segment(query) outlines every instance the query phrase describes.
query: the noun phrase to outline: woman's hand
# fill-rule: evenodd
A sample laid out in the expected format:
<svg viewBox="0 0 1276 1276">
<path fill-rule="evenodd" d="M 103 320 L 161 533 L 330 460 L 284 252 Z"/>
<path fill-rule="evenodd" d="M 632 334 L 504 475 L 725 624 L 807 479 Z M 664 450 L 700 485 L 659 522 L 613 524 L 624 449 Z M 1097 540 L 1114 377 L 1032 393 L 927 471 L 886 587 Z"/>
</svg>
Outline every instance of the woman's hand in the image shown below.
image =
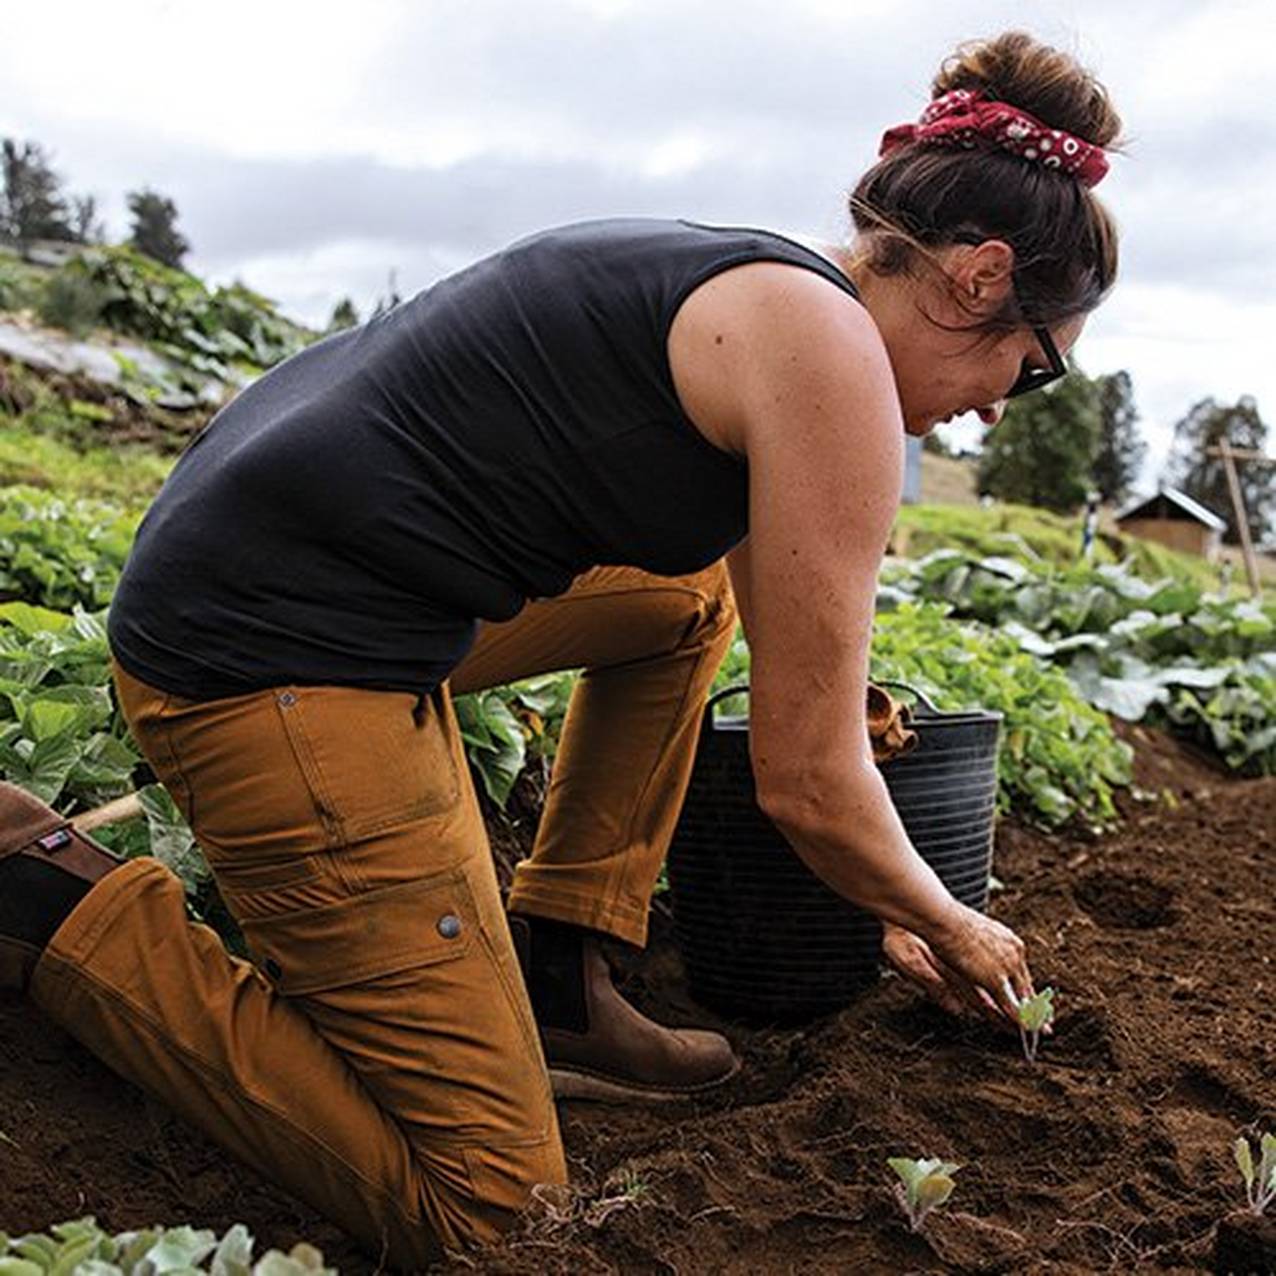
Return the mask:
<svg viewBox="0 0 1276 1276">
<path fill-rule="evenodd" d="M 923 939 L 902 927 L 888 923 L 883 924 L 883 954 L 896 971 L 913 983 L 945 1011 L 957 1016 L 967 1014 L 972 1008 L 972 987 L 939 961 Z M 975 1004 L 983 1006 L 976 997 Z"/>
<path fill-rule="evenodd" d="M 929 948 L 938 965 L 982 1002 L 993 1007 L 1014 1025 L 1018 1024 L 1017 1008 L 1020 1002 L 1034 994 L 1032 977 L 1027 964 L 1025 943 L 1011 929 L 978 911 L 954 901 L 944 923 L 927 937 Z"/>
<path fill-rule="evenodd" d="M 952 918 L 939 939 L 933 936 L 931 944 L 901 926 L 884 923 L 883 952 L 890 964 L 944 1009 L 958 1016 L 971 1011 L 1017 1027 L 1017 1003 L 1033 992 L 1023 941 L 1005 926 L 980 913 L 954 902 Z"/>
</svg>

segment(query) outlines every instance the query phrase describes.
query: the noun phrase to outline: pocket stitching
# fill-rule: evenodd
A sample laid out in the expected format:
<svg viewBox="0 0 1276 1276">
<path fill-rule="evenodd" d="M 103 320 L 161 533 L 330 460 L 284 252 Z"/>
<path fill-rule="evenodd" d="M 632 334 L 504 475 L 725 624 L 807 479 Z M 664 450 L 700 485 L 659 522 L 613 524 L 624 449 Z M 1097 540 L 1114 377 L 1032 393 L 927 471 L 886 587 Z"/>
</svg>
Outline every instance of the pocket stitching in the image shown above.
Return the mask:
<svg viewBox="0 0 1276 1276">
<path fill-rule="evenodd" d="M 347 819 L 332 798 L 319 759 L 313 748 L 304 708 L 304 688 L 289 688 L 295 698 L 289 709 L 278 704 L 278 710 L 304 776 L 311 790 L 318 814 L 330 839 L 329 845 L 337 848 L 393 828 L 397 828 L 443 813 L 453 806 L 460 794 L 460 782 L 455 755 L 447 728 L 447 716 L 439 709 L 437 723 L 448 774 L 446 788 L 435 800 L 423 795 L 404 810 L 380 818 L 361 821 Z"/>
</svg>

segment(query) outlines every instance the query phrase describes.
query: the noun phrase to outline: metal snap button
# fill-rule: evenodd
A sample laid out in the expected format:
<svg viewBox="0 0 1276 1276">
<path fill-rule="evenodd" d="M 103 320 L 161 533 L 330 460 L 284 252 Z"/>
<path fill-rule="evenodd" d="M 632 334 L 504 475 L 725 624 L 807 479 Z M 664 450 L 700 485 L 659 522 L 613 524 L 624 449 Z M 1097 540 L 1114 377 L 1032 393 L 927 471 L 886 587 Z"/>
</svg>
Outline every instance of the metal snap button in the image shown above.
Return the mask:
<svg viewBox="0 0 1276 1276">
<path fill-rule="evenodd" d="M 278 696 L 278 703 L 282 706 L 289 707 L 295 704 L 297 698 L 295 694 L 289 691 L 285 691 Z"/>
<path fill-rule="evenodd" d="M 462 928 L 461 920 L 453 914 L 444 914 L 437 923 L 437 929 L 440 935 L 447 939 L 454 939 L 460 935 Z"/>
</svg>

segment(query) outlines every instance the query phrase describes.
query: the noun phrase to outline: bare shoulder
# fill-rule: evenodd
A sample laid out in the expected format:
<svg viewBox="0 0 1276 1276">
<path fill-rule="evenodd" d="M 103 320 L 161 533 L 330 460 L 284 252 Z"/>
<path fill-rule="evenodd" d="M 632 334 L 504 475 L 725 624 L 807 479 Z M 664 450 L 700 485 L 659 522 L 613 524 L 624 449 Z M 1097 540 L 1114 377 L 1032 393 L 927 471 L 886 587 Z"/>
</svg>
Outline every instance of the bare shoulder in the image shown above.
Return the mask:
<svg viewBox="0 0 1276 1276">
<path fill-rule="evenodd" d="M 757 260 L 717 273 L 690 293 L 675 316 L 668 338 L 668 356 L 675 387 L 686 414 L 710 442 L 742 456 L 748 452 L 747 428 L 767 404 L 796 395 L 841 399 L 856 395 L 859 382 L 880 387 L 883 377 L 889 378 L 889 362 L 879 334 L 866 309 L 843 289 L 813 270 L 783 262 Z"/>
</svg>

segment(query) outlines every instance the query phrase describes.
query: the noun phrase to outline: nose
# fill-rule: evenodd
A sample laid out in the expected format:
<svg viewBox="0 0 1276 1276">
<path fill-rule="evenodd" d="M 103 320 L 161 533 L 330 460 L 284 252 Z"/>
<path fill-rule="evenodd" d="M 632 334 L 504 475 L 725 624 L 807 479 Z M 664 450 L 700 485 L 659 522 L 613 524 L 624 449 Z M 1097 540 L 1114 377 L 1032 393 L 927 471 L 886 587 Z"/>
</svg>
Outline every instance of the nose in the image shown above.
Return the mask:
<svg viewBox="0 0 1276 1276">
<path fill-rule="evenodd" d="M 1002 399 L 992 404 L 977 409 L 977 414 L 983 423 L 990 428 L 996 425 L 1003 417 L 1007 406 L 1006 400 Z"/>
</svg>

